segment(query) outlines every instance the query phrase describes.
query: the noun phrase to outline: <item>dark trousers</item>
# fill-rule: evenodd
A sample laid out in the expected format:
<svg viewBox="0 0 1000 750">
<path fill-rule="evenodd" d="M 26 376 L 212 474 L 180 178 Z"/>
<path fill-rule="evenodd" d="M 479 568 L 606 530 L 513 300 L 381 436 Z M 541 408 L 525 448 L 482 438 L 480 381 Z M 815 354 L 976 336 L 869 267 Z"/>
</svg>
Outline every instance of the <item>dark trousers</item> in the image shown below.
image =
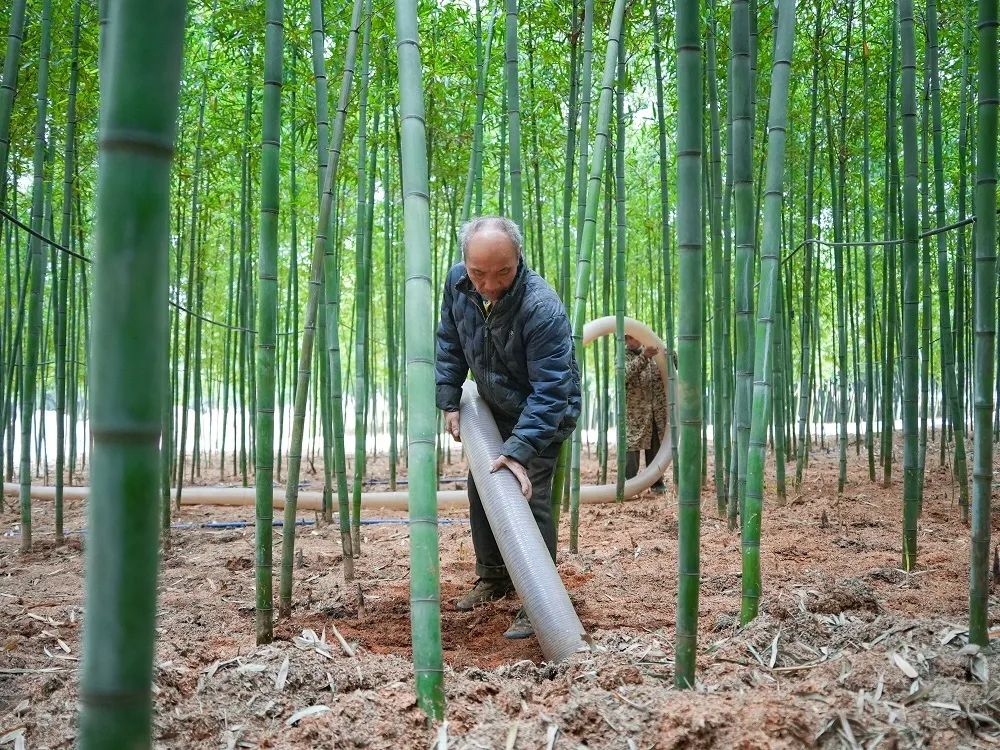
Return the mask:
<svg viewBox="0 0 1000 750">
<path fill-rule="evenodd" d="M 626 479 L 630 479 L 634 477 L 638 474 L 639 466 L 639 455 L 640 451 L 639 450 L 626 452 L 625 475 Z M 651 443 L 650 448 L 645 450 L 645 463 L 647 467 L 653 462 L 660 446 L 660 441 L 658 430 L 654 424 L 651 439 Z M 661 476 L 654 485 L 662 485 L 663 481 Z"/>
<path fill-rule="evenodd" d="M 552 480 L 561 442 L 548 447 L 525 467 L 532 485 L 532 494 L 529 505 L 542 537 L 554 562 L 555 561 L 557 536 L 551 511 Z M 473 543 L 476 557 L 476 572 L 478 577 L 485 579 L 510 579 L 471 472 L 468 477 L 468 492 L 470 504 L 470 520 Z M 501 428 L 501 435 L 506 439 L 510 433 Z"/>
</svg>

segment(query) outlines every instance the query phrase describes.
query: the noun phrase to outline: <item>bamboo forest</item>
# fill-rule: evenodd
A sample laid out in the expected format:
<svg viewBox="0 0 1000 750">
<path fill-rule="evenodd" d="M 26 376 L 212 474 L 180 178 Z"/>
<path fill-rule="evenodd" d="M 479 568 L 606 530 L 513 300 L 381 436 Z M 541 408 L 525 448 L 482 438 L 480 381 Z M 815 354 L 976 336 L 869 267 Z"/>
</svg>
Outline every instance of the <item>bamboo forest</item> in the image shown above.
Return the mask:
<svg viewBox="0 0 1000 750">
<path fill-rule="evenodd" d="M 1000 745 L 1000 545 L 993 542 L 1000 422 L 998 227 L 998 0 L 3 0 L 0 134 L 0 748 L 102 748 L 976 748 Z"/>
</svg>

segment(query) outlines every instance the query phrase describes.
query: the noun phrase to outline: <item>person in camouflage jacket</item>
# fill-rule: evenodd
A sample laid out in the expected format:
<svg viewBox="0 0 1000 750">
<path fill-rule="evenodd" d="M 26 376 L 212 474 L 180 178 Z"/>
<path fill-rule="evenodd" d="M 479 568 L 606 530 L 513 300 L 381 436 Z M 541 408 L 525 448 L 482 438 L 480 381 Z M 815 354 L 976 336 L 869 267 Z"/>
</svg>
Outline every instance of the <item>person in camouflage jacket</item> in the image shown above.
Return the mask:
<svg viewBox="0 0 1000 750">
<path fill-rule="evenodd" d="M 660 371 L 654 360 L 657 351 L 655 347 L 642 347 L 638 340 L 626 334 L 626 359 L 625 370 L 626 392 L 626 436 L 627 450 L 625 468 L 626 478 L 632 478 L 638 473 L 640 450 L 645 452 L 646 466 L 650 465 L 659 449 L 661 440 L 667 429 L 667 407 L 665 390 Z M 662 477 L 651 487 L 655 493 L 663 493 L 665 489 Z"/>
</svg>

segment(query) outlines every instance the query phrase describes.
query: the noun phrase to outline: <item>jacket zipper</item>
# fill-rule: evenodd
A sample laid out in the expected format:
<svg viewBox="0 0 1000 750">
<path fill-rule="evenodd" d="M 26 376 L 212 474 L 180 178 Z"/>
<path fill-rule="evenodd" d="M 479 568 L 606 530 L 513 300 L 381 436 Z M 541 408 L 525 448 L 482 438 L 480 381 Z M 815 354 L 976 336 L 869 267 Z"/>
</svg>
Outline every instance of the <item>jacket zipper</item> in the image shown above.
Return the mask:
<svg viewBox="0 0 1000 750">
<path fill-rule="evenodd" d="M 490 388 L 491 374 L 490 361 L 491 335 L 489 323 L 489 316 L 486 311 L 483 303 L 481 299 L 476 301 L 476 305 L 483 317 L 484 323 L 484 338 L 485 358 L 485 364 L 486 386 Z"/>
</svg>

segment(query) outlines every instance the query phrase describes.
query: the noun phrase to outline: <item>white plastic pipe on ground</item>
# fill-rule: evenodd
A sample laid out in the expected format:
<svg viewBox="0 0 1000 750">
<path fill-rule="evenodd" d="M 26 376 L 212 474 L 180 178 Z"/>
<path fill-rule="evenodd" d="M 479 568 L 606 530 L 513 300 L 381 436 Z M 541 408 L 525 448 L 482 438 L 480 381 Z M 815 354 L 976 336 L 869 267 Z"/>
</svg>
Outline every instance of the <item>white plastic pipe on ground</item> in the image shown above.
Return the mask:
<svg viewBox="0 0 1000 750">
<path fill-rule="evenodd" d="M 254 488 L 196 487 L 183 487 L 181 495 L 181 505 L 253 506 L 255 502 Z M 650 487 L 667 471 L 671 458 L 670 431 L 666 430 L 652 464 L 625 483 L 624 499 L 632 499 Z M 661 350 L 654 359 L 660 370 L 665 389 L 667 378 L 667 364 L 662 340 L 644 323 L 630 318 L 625 318 L 625 330 L 646 346 L 653 346 Z M 362 494 L 362 507 L 372 509 L 396 510 L 405 511 L 408 506 L 408 493 L 404 491 L 375 491 Z M 616 502 L 616 485 L 581 486 L 580 499 L 581 504 L 599 504 Z M 607 316 L 590 322 L 584 327 L 583 340 L 585 346 L 601 336 L 615 334 L 615 317 Z M 469 506 L 466 490 L 440 490 L 437 495 L 439 509 L 463 508 Z M 317 491 L 299 491 L 298 508 L 305 510 L 322 510 L 322 493 Z M 79 501 L 89 496 L 90 487 L 64 487 L 64 499 L 70 501 Z M 31 498 L 43 500 L 54 500 L 55 487 L 32 485 Z M 20 491 L 17 483 L 3 483 L 3 495 L 17 495 Z M 274 508 L 279 509 L 284 507 L 283 493 L 275 491 Z M 171 488 L 171 497 L 175 497 L 175 490 Z"/>
<path fill-rule="evenodd" d="M 502 440 L 493 417 L 473 382 L 466 382 L 461 402 L 461 419 L 464 448 L 486 512 L 509 573 L 533 624 L 543 655 L 550 661 L 560 661 L 585 648 L 584 630 L 561 581 L 517 481 L 509 471 L 489 472 L 492 461 L 499 455 Z M 253 488 L 188 487 L 182 490 L 181 501 L 184 505 L 209 504 L 235 506 L 254 505 L 255 499 Z M 666 430 L 653 463 L 625 484 L 624 497 L 632 498 L 651 486 L 666 472 L 671 456 L 670 432 Z M 662 341 L 647 325 L 627 317 L 624 329 L 644 345 L 659 348 L 656 360 L 666 389 L 668 366 Z M 362 507 L 406 510 L 408 492 L 369 492 L 362 495 Z M 587 504 L 613 502 L 616 498 L 616 485 L 581 487 L 580 501 Z M 583 331 L 584 345 L 615 331 L 615 317 L 604 317 L 589 323 Z M 462 507 L 468 504 L 467 492 L 460 490 L 438 492 L 438 507 Z M 322 493 L 314 491 L 301 491 L 297 507 L 314 510 L 321 509 Z M 66 487 L 64 493 L 65 500 L 83 500 L 89 493 L 89 487 Z M 32 487 L 32 498 L 51 500 L 55 494 L 55 487 Z M 4 494 L 18 494 L 18 484 L 4 484 Z M 274 502 L 276 509 L 284 506 L 283 497 L 276 493 Z"/>
</svg>

